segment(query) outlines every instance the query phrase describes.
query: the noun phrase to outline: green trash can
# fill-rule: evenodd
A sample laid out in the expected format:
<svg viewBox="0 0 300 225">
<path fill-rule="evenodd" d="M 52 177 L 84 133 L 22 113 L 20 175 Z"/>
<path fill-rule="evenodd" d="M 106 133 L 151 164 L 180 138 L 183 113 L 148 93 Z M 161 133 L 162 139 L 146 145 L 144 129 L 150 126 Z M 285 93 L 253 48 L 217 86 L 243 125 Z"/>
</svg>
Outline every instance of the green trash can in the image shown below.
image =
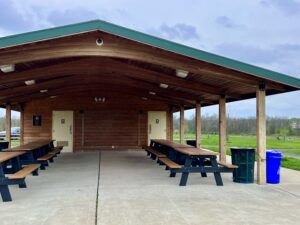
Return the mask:
<svg viewBox="0 0 300 225">
<path fill-rule="evenodd" d="M 253 183 L 254 181 L 254 171 L 255 153 L 255 149 L 253 148 L 245 148 L 233 147 L 235 148 L 231 148 L 232 164 L 238 166 L 238 169 L 234 169 L 233 176 L 233 180 L 234 182 L 243 183 Z"/>
</svg>

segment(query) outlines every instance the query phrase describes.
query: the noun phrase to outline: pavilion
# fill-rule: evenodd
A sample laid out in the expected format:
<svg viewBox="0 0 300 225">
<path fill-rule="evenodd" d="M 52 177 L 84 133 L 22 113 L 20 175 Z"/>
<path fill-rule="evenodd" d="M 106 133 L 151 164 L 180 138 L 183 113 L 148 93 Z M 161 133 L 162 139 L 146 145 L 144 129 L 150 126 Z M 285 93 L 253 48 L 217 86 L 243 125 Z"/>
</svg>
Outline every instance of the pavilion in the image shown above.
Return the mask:
<svg viewBox="0 0 300 225">
<path fill-rule="evenodd" d="M 172 140 L 173 132 L 172 112 L 180 111 L 180 142 L 184 143 L 184 110 L 196 108 L 196 143 L 200 146 L 201 130 L 201 107 L 219 104 L 219 147 L 221 160 L 226 161 L 226 102 L 230 102 L 256 98 L 257 126 L 257 179 L 259 184 L 265 184 L 266 116 L 265 96 L 300 90 L 300 79 L 199 50 L 102 21 L 95 20 L 86 22 L 0 38 L 0 106 L 6 108 L 6 131 L 11 129 L 11 110 L 19 111 L 21 116 L 21 144 L 35 140 L 52 138 L 71 151 L 87 151 L 105 149 L 117 149 L 140 148 L 147 145 L 150 138 L 163 138 Z M 7 132 L 7 139 L 10 140 L 10 132 Z"/>
</svg>

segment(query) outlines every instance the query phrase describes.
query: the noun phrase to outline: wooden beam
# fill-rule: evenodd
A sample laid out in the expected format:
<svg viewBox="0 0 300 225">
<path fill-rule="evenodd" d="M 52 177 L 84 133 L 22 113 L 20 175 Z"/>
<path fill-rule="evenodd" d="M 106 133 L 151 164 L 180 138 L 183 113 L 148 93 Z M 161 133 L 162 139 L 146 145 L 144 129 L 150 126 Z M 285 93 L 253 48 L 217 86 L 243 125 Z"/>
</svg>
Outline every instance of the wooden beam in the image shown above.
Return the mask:
<svg viewBox="0 0 300 225">
<path fill-rule="evenodd" d="M 87 89 L 81 84 L 72 85 L 68 87 L 61 86 L 55 89 L 50 90 L 46 93 L 36 93 L 30 94 L 26 96 L 21 96 L 9 99 L 11 102 L 16 104 L 33 100 L 40 99 L 48 98 L 53 95 L 68 95 L 66 94 L 72 95 L 81 92 L 89 95 L 93 92 L 95 94 L 100 93 L 105 95 L 109 95 L 111 93 L 125 94 L 141 98 L 144 97 L 148 98 L 149 100 L 153 100 L 157 101 L 164 102 L 171 105 L 178 105 L 182 104 L 182 101 L 178 101 L 170 97 L 166 97 L 154 95 L 150 95 L 148 91 L 142 90 L 138 88 L 129 88 L 123 87 L 123 88 L 118 85 L 109 85 L 101 83 L 93 83 Z M 193 105 L 187 102 L 185 104 L 188 106 Z"/>
<path fill-rule="evenodd" d="M 179 78 L 172 74 L 172 75 L 141 68 L 127 63 L 105 58 L 94 58 L 90 59 L 84 59 L 65 63 L 57 64 L 40 68 L 28 70 L 26 71 L 3 75 L 1 79 L 0 84 L 8 84 L 14 82 L 23 82 L 32 79 L 42 79 L 70 75 L 78 75 L 85 76 L 93 74 L 99 75 L 99 73 L 117 73 L 125 76 L 158 84 L 161 83 L 165 83 L 171 86 L 194 91 L 197 95 L 206 94 L 219 95 L 225 92 L 218 87 L 203 83 L 193 83 L 183 79 Z M 236 93 L 231 93 L 230 91 L 225 94 L 233 98 L 239 99 L 241 96 Z"/>
<path fill-rule="evenodd" d="M 199 93 L 209 94 L 216 95 L 225 94 L 233 98 L 240 99 L 241 97 L 238 93 L 233 93 L 229 91 L 222 93 L 223 91 L 218 87 L 209 84 L 197 82 L 198 83 L 194 82 L 193 83 L 187 80 L 180 78 L 179 78 L 172 74 L 167 74 L 159 72 L 148 70 L 140 67 L 116 60 L 114 60 L 114 64 L 115 64 L 114 68 L 122 68 L 124 72 L 129 72 L 129 73 L 125 75 L 133 77 L 137 79 L 145 79 L 149 81 L 154 82 L 165 83 L 175 87 L 179 87 L 185 89 L 192 90 Z M 140 75 L 143 74 L 143 76 Z"/>
<path fill-rule="evenodd" d="M 180 106 L 180 143 L 183 144 L 185 143 L 184 136 L 184 106 Z"/>
<path fill-rule="evenodd" d="M 169 111 L 170 115 L 170 141 L 173 141 L 174 130 L 174 126 L 173 121 L 174 123 L 173 118 L 173 107 L 170 107 L 170 113 Z"/>
<path fill-rule="evenodd" d="M 226 162 L 226 130 L 227 126 L 226 115 L 226 98 L 223 96 L 221 96 L 219 100 L 219 145 L 220 157 L 220 161 L 225 162 Z"/>
<path fill-rule="evenodd" d="M 163 98 L 178 101 L 178 105 L 182 103 L 189 105 L 194 103 L 186 99 L 186 97 L 192 98 L 194 96 L 192 95 L 178 93 L 174 93 L 170 90 L 167 91 L 153 85 L 146 83 L 144 87 L 144 82 L 136 81 L 126 78 L 122 79 L 118 76 L 111 75 L 113 76 L 90 76 L 87 78 L 80 76 L 71 76 L 65 77 L 61 79 L 57 79 L 36 84 L 32 86 L 25 86 L 17 87 L 12 89 L 0 91 L 0 95 L 5 97 L 0 98 L 1 103 L 16 101 L 19 98 L 24 99 L 28 98 L 30 100 L 34 95 L 40 96 L 44 96 L 38 92 L 42 89 L 49 89 L 48 93 L 54 95 L 52 92 L 53 89 L 64 88 L 62 89 L 67 90 L 66 86 L 69 88 L 75 87 L 80 87 L 80 89 L 85 89 L 90 92 L 91 87 L 97 85 L 103 86 L 108 85 L 120 90 L 132 89 L 140 91 L 143 95 L 140 97 L 145 97 L 149 95 L 149 91 L 154 91 L 158 94 L 153 98 Z"/>
<path fill-rule="evenodd" d="M 262 85 L 258 87 L 257 86 L 256 95 L 256 117 L 257 147 L 257 183 L 260 184 L 265 184 L 266 182 L 266 155 L 265 157 L 266 151 L 266 114 L 265 89 L 263 85 Z"/>
<path fill-rule="evenodd" d="M 61 79 L 57 79 L 49 81 L 43 82 L 28 86 L 23 85 L 23 86 L 13 88 L 9 89 L 1 90 L 0 93 L 0 101 L 4 99 L 9 101 L 9 97 L 12 97 L 20 95 L 24 96 L 25 95 L 29 93 L 38 92 L 41 90 L 46 89 L 53 87 L 62 86 L 66 84 L 65 80 L 62 77 Z"/>
<path fill-rule="evenodd" d="M 201 141 L 201 106 L 200 102 L 198 102 L 196 103 L 195 112 L 195 122 L 196 138 L 196 146 L 199 147 L 200 147 Z"/>
<path fill-rule="evenodd" d="M 6 141 L 10 142 L 9 143 L 9 148 L 11 145 L 11 107 L 10 105 L 6 105 Z"/>
<path fill-rule="evenodd" d="M 61 58 L 90 57 L 92 56 L 120 58 L 141 61 L 176 69 L 183 69 L 200 76 L 211 77 L 216 77 L 241 83 L 241 84 L 249 86 L 255 86 L 264 79 L 240 71 L 222 67 L 222 66 L 195 59 L 140 43 L 127 39 L 118 37 L 101 31 L 94 31 L 67 37 L 58 38 L 51 40 L 47 40 L 32 44 L 10 47 L 5 49 L 1 49 L 0 56 L 0 64 L 14 64 Z M 98 47 L 96 46 L 95 41 L 100 35 L 105 41 L 104 46 Z M 274 82 L 265 80 L 269 85 L 278 85 Z M 283 84 L 279 84 L 278 88 L 282 88 L 279 86 L 286 86 Z M 21 47 L 23 51 L 19 51 Z M 224 91 L 230 91 L 229 89 Z"/>
<path fill-rule="evenodd" d="M 24 109 L 23 105 L 20 105 L 20 143 L 21 145 L 24 144 Z"/>
</svg>

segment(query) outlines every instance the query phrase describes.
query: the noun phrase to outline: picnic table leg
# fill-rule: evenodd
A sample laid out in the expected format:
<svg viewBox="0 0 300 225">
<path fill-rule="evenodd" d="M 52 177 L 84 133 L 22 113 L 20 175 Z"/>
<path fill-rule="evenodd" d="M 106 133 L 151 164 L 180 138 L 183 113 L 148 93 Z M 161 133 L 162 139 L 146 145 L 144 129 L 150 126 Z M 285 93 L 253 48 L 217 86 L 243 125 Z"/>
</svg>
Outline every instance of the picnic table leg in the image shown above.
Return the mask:
<svg viewBox="0 0 300 225">
<path fill-rule="evenodd" d="M 33 160 L 33 162 L 36 162 L 36 159 L 40 157 L 39 149 L 37 149 L 33 152 L 31 152 L 30 156 L 30 160 Z M 46 168 L 47 165 L 48 167 L 48 163 L 39 162 L 40 164 L 40 168 L 41 170 L 45 170 Z"/>
<path fill-rule="evenodd" d="M 16 157 L 11 160 L 12 162 L 13 173 L 14 172 L 16 172 L 22 169 L 19 157 Z M 19 188 L 26 188 L 27 186 L 26 187 L 25 179 L 23 179 L 22 183 L 19 183 Z"/>
<path fill-rule="evenodd" d="M 30 151 L 28 154 L 28 158 L 32 163 L 36 163 L 35 159 L 34 158 L 33 152 Z M 33 171 L 32 174 L 34 176 L 38 176 L 38 169 L 37 169 Z M 40 168 L 42 171 L 42 167 L 45 171 L 45 168 L 41 163 Z"/>
<path fill-rule="evenodd" d="M 180 186 L 186 186 L 187 181 L 188 179 L 189 173 L 188 171 L 184 171 L 182 174 L 180 182 Z M 191 167 L 192 160 L 191 157 L 187 156 L 189 157 L 186 157 L 185 163 L 184 166 L 184 170 L 185 170 Z"/>
<path fill-rule="evenodd" d="M 199 158 L 199 165 L 200 167 L 204 167 L 205 165 L 205 163 L 203 158 Z M 207 177 L 207 173 L 203 172 L 201 172 L 201 177 Z"/>
<path fill-rule="evenodd" d="M 3 202 L 5 202 L 12 201 L 12 200 L 8 187 L 8 185 L 0 185 L 0 191 Z"/>
<path fill-rule="evenodd" d="M 223 186 L 223 182 L 222 180 L 221 173 L 219 172 L 214 172 L 214 175 L 217 186 Z M 212 167 L 219 168 L 218 165 L 215 155 L 212 159 L 211 157 L 211 161 Z"/>
<path fill-rule="evenodd" d="M 170 177 L 176 177 L 176 172 L 171 171 L 170 173 Z"/>
<path fill-rule="evenodd" d="M 5 179 L 5 175 L 1 164 L 0 162 L 0 193 L 2 198 L 3 202 L 12 201 L 12 200 L 9 190 L 8 185 L 6 184 L 1 183 L 2 182 L 4 182 L 6 178 Z"/>
</svg>

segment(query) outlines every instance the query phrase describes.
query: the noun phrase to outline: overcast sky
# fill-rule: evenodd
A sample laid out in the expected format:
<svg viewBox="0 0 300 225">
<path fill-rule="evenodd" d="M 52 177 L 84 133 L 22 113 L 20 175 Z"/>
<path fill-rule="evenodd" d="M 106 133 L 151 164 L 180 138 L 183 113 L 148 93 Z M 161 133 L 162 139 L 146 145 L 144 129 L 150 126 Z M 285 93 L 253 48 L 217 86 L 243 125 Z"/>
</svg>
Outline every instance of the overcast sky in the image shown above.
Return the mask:
<svg viewBox="0 0 300 225">
<path fill-rule="evenodd" d="M 180 43 L 270 69 L 300 78 L 300 0 L 212 0 L 208 1 L 200 0 L 154 0 L 150 1 L 132 0 L 51 0 L 0 0 L 0 36 L 3 36 L 85 21 L 95 19 L 100 19 Z M 292 117 L 300 117 L 300 91 L 267 97 L 267 112 L 268 116 Z M 255 100 L 250 100 L 228 104 L 228 114 L 233 117 L 242 117 L 255 116 Z M 212 114 L 217 113 L 217 107 L 207 107 L 203 109 L 203 114 Z"/>
</svg>

